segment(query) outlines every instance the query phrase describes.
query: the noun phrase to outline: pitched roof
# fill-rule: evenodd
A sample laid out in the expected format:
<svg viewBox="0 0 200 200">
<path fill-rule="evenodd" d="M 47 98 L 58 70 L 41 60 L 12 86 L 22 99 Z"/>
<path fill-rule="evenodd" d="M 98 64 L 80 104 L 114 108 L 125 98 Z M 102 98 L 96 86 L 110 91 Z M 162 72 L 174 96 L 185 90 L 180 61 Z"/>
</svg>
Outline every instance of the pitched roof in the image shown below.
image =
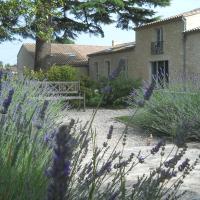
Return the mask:
<svg viewBox="0 0 200 200">
<path fill-rule="evenodd" d="M 52 43 L 51 46 L 51 63 L 54 64 L 62 65 L 66 64 L 73 65 L 85 65 L 88 63 L 88 59 L 87 55 L 92 53 L 106 49 L 109 46 L 105 46 L 87 45 L 67 44 L 60 44 Z M 23 46 L 30 54 L 34 59 L 35 51 L 35 44 L 25 43 L 27 44 L 23 44 Z"/>
<path fill-rule="evenodd" d="M 88 55 L 89 57 L 95 55 L 101 55 L 110 54 L 118 52 L 121 52 L 134 49 L 135 45 L 135 43 L 133 42 L 128 42 L 130 43 L 125 43 L 116 45 L 113 47 L 108 48 L 104 50 L 89 54 Z"/>
<path fill-rule="evenodd" d="M 200 26 L 198 27 L 193 28 L 193 29 L 186 30 L 182 33 L 189 33 L 200 32 Z"/>
<path fill-rule="evenodd" d="M 152 22 L 139 26 L 133 29 L 138 30 L 152 25 L 161 23 L 175 20 L 180 19 L 182 19 L 182 17 L 185 17 L 198 14 L 200 13 L 200 8 L 198 8 L 187 12 L 181 13 L 177 15 L 176 15 L 163 19 Z"/>
</svg>

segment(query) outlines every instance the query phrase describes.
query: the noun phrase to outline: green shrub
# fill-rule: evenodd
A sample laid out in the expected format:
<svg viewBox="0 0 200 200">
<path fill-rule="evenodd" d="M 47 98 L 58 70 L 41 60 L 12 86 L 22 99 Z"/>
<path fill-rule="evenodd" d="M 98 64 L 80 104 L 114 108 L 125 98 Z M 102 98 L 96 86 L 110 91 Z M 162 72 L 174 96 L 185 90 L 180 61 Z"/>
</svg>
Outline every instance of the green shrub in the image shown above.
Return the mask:
<svg viewBox="0 0 200 200">
<path fill-rule="evenodd" d="M 112 89 L 112 92 L 106 95 L 103 102 L 103 106 L 115 106 L 119 107 L 127 105 L 125 100 L 126 98 L 130 93 L 133 88 L 139 88 L 141 84 L 141 82 L 138 78 L 138 80 L 130 79 L 132 78 L 127 78 L 122 74 L 117 78 L 115 79 L 110 81 L 109 84 Z M 101 81 L 101 86 L 103 89 L 106 85 L 108 80 L 104 79 L 102 80 Z"/>
<path fill-rule="evenodd" d="M 23 72 L 25 76 L 26 77 L 33 80 L 34 79 L 35 80 L 42 81 L 46 79 L 46 72 L 42 71 L 43 70 L 35 71 L 31 70 L 31 69 L 26 67 L 24 70 L 24 72 Z"/>
<path fill-rule="evenodd" d="M 86 103 L 87 107 L 88 106 L 94 107 L 98 105 L 99 101 L 100 100 L 102 95 L 101 95 L 99 91 L 100 91 L 100 83 L 94 80 L 93 80 L 87 76 L 82 76 L 80 82 L 81 87 L 81 91 L 85 93 Z"/>
<path fill-rule="evenodd" d="M 50 81 L 72 81 L 77 80 L 77 76 L 78 72 L 74 67 L 68 66 L 53 66 L 47 71 L 46 75 L 47 73 L 47 80 Z"/>
<path fill-rule="evenodd" d="M 183 134 L 187 134 L 187 138 L 200 140 L 200 115 L 199 117 L 200 109 L 200 95 L 199 91 L 193 92 L 188 91 L 184 92 L 178 90 L 174 91 L 174 90 L 170 88 L 163 90 L 155 91 L 151 99 L 140 112 L 139 111 L 134 120 L 134 123 L 139 125 L 147 129 L 153 130 L 170 136 L 174 135 L 180 128 Z"/>
<path fill-rule="evenodd" d="M 39 70 L 41 71 L 34 71 L 28 68 L 25 68 L 24 73 L 25 76 L 31 79 L 33 79 L 41 81 L 45 80 L 52 81 L 72 81 L 77 80 L 78 71 L 76 68 L 69 66 L 66 65 L 60 66 L 53 65 L 49 70 L 45 71 Z"/>
</svg>

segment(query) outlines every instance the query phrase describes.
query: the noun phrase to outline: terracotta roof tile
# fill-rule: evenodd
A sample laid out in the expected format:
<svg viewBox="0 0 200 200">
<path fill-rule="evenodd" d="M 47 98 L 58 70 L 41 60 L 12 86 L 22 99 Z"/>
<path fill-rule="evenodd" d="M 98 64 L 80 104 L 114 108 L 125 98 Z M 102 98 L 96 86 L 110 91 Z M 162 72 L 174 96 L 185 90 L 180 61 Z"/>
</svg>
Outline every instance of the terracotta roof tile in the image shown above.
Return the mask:
<svg viewBox="0 0 200 200">
<path fill-rule="evenodd" d="M 63 64 L 80 65 L 85 65 L 88 63 L 88 59 L 87 55 L 92 53 L 106 49 L 109 46 L 101 46 L 87 45 L 67 44 L 58 44 L 52 43 L 51 46 L 51 63 L 54 64 L 65 65 Z M 24 48 L 30 53 L 33 58 L 34 56 L 35 48 L 35 44 L 31 44 L 27 43 L 22 45 L 24 46 Z"/>
</svg>

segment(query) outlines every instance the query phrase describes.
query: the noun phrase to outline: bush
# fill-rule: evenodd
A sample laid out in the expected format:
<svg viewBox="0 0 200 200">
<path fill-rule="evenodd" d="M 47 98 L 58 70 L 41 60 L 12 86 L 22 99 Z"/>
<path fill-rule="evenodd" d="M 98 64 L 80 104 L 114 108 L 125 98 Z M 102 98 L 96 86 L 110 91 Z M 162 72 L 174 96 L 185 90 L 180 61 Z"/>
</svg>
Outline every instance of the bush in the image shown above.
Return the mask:
<svg viewBox="0 0 200 200">
<path fill-rule="evenodd" d="M 100 83 L 96 81 L 91 79 L 87 76 L 82 76 L 80 82 L 81 87 L 81 91 L 85 93 L 86 100 L 86 104 L 87 106 L 96 107 L 98 104 L 102 96 L 99 91 L 100 91 Z"/>
<path fill-rule="evenodd" d="M 30 78 L 28 79 L 42 81 L 46 79 L 47 79 L 46 74 L 47 73 L 41 70 L 37 71 L 30 70 L 32 69 L 26 67 L 25 69 L 24 67 L 24 72 L 23 72 L 25 77 Z"/>
<path fill-rule="evenodd" d="M 77 80 L 77 76 L 78 72 L 74 67 L 68 66 L 52 66 L 47 72 L 47 80 L 50 81 L 72 81 Z"/>
<path fill-rule="evenodd" d="M 133 87 L 139 88 L 140 84 L 140 80 L 136 80 L 130 79 L 125 78 L 123 74 L 121 74 L 118 78 L 109 82 L 110 87 L 112 88 L 112 92 L 108 94 L 105 95 L 103 90 L 106 86 L 107 88 L 108 80 L 108 79 L 103 77 L 98 81 L 91 80 L 89 77 L 81 77 L 81 91 L 85 92 L 86 98 L 86 105 L 89 106 L 93 106 L 91 107 L 97 106 L 99 102 L 102 98 L 104 96 L 103 100 L 101 102 L 101 106 L 103 107 L 107 107 L 122 108 L 126 106 L 127 106 L 126 99 Z"/>
<path fill-rule="evenodd" d="M 102 103 L 103 107 L 104 106 L 118 107 L 127 106 L 126 99 L 127 97 L 130 93 L 133 88 L 139 88 L 141 84 L 141 82 L 138 78 L 138 80 L 130 79 L 132 78 L 127 78 L 122 74 L 121 74 L 115 79 L 110 81 L 109 84 L 112 90 L 113 91 L 108 94 L 106 94 Z M 104 80 L 101 80 L 101 88 L 105 88 L 107 84 L 108 81 L 106 79 L 102 79 Z"/>
<path fill-rule="evenodd" d="M 59 66 L 53 65 L 49 70 L 45 71 L 39 70 L 41 71 L 35 71 L 28 69 L 30 68 L 25 68 L 24 73 L 25 76 L 31 79 L 33 79 L 41 81 L 45 80 L 50 81 L 72 81 L 77 80 L 77 77 L 78 71 L 76 68 L 69 66 L 65 65 L 63 66 Z"/>
<path fill-rule="evenodd" d="M 187 134 L 188 139 L 200 140 L 200 115 L 199 117 L 200 109 L 200 95 L 199 91 L 188 91 L 190 90 L 184 92 L 179 90 L 174 90 L 174 88 L 167 88 L 169 89 L 155 91 L 151 99 L 145 106 L 137 115 L 135 118 L 134 123 L 143 127 L 146 129 L 154 130 L 158 133 L 164 134 L 169 136 L 173 136 L 177 131 L 181 129 L 182 134 Z"/>
</svg>

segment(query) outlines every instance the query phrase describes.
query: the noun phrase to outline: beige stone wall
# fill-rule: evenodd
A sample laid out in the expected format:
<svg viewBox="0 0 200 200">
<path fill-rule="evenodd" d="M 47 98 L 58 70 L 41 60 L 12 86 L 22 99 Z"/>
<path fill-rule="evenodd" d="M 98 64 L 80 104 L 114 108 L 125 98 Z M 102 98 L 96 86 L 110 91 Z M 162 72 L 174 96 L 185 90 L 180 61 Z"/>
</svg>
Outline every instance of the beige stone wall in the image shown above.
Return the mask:
<svg viewBox="0 0 200 200">
<path fill-rule="evenodd" d="M 200 74 L 200 32 L 191 32 L 186 35 L 186 69 L 189 74 L 196 73 Z"/>
<path fill-rule="evenodd" d="M 186 30 L 189 30 L 194 28 L 199 27 L 200 18 L 200 14 L 195 14 L 197 15 L 193 15 L 185 17 L 186 19 Z"/>
<path fill-rule="evenodd" d="M 106 61 L 110 61 L 110 68 L 111 72 L 118 67 L 118 66 L 120 59 L 125 59 L 127 63 L 127 71 L 128 77 L 133 77 L 135 72 L 135 64 L 134 49 L 124 52 L 120 52 L 112 53 L 105 55 L 99 55 L 91 56 L 89 59 L 89 75 L 92 79 L 97 80 L 96 73 L 95 62 L 97 62 L 99 67 L 99 76 L 102 77 L 108 77 L 108 70 L 106 65 Z"/>
<path fill-rule="evenodd" d="M 24 67 L 28 67 L 32 69 L 33 69 L 34 65 L 34 59 L 26 49 L 22 46 L 17 56 L 17 67 L 18 73 L 22 73 L 24 68 Z M 89 74 L 88 66 L 80 66 L 82 67 L 75 66 L 75 67 L 79 72 L 78 76 L 88 76 Z"/>
<path fill-rule="evenodd" d="M 24 68 L 24 67 L 28 67 L 33 68 L 34 64 L 34 58 L 28 53 L 26 49 L 22 46 L 17 56 L 17 67 L 18 73 L 22 73 Z"/>
<path fill-rule="evenodd" d="M 136 58 L 135 69 L 137 72 L 139 77 L 140 77 L 145 80 L 151 80 L 151 62 L 156 61 L 161 61 L 168 60 L 169 64 L 169 78 L 176 77 L 179 72 L 183 70 L 183 47 L 182 32 L 184 29 L 184 23 L 181 19 L 176 21 L 167 23 L 160 25 L 156 24 L 150 27 L 146 27 L 136 31 L 136 37 L 135 58 Z M 163 28 L 164 52 L 163 54 L 157 55 L 152 55 L 151 52 L 151 42 L 155 42 L 156 40 L 156 28 Z"/>
</svg>

